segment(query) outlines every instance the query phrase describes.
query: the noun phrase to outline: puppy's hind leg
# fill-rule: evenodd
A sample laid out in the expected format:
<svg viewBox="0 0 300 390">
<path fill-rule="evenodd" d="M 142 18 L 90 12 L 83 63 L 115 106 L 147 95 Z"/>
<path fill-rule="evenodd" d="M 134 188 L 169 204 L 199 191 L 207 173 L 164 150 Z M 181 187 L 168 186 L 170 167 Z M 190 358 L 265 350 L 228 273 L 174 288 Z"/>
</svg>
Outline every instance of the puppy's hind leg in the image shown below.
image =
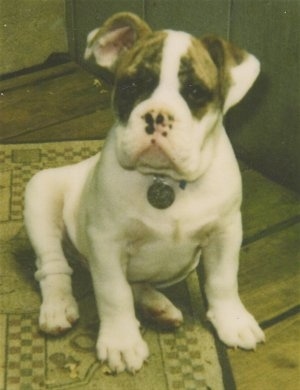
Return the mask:
<svg viewBox="0 0 300 390">
<path fill-rule="evenodd" d="M 163 327 L 171 328 L 178 327 L 183 323 L 183 317 L 181 311 L 173 305 L 173 303 L 164 295 L 149 284 L 145 283 L 137 283 L 132 285 L 132 288 L 135 301 L 137 307 L 145 318 L 154 322 Z"/>
<path fill-rule="evenodd" d="M 70 328 L 75 321 L 79 318 L 77 304 L 72 294 L 71 279 L 72 270 L 68 264 L 62 248 L 62 240 L 64 232 L 63 214 L 64 192 L 64 187 L 66 182 L 64 172 L 62 168 L 41 171 L 33 177 L 27 186 L 25 196 L 25 212 L 24 212 L 26 228 L 37 257 L 36 263 L 37 267 L 37 271 L 34 276 L 39 282 L 42 295 L 42 304 L 40 310 L 39 323 L 41 330 L 47 333 L 54 334 L 58 334 Z"/>
</svg>

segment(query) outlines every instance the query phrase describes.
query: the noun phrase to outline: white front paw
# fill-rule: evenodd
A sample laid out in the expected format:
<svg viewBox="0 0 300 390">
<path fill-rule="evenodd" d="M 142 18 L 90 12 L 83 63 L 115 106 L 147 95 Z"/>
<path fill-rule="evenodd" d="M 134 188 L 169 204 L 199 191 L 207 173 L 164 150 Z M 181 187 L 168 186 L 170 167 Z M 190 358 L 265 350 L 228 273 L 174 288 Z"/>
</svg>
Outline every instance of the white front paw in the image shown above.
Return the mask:
<svg viewBox="0 0 300 390">
<path fill-rule="evenodd" d="M 97 351 L 98 357 L 101 362 L 106 362 L 113 373 L 119 373 L 125 370 L 134 373 L 140 370 L 144 362 L 149 356 L 148 346 L 142 338 L 138 326 L 120 321 L 120 323 L 116 325 L 110 324 L 102 325 L 100 331 L 97 343 Z"/>
<path fill-rule="evenodd" d="M 227 303 L 222 305 L 221 304 L 211 309 L 207 312 L 207 316 L 214 326 L 220 339 L 227 345 L 234 348 L 239 347 L 243 349 L 256 349 L 256 344 L 265 341 L 265 335 L 254 318 L 244 307 L 241 303 Z"/>
<path fill-rule="evenodd" d="M 79 317 L 78 306 L 73 296 L 59 296 L 55 297 L 50 297 L 45 300 L 42 304 L 40 309 L 39 324 L 41 330 L 47 333 L 56 335 L 61 333 L 71 328 L 73 324 L 77 321 Z"/>
</svg>

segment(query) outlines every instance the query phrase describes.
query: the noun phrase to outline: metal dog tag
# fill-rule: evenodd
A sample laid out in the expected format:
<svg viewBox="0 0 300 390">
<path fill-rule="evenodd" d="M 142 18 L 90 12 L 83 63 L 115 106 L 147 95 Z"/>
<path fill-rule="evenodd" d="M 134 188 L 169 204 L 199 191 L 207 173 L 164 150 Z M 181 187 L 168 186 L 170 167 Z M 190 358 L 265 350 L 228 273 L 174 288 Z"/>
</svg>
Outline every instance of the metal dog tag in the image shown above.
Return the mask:
<svg viewBox="0 0 300 390">
<path fill-rule="evenodd" d="M 175 199 L 175 193 L 173 188 L 167 184 L 162 181 L 161 179 L 156 177 L 155 179 L 154 177 L 154 182 L 149 188 L 147 194 L 147 198 L 150 204 L 154 207 L 158 209 L 165 209 L 171 206 L 173 203 Z"/>
</svg>

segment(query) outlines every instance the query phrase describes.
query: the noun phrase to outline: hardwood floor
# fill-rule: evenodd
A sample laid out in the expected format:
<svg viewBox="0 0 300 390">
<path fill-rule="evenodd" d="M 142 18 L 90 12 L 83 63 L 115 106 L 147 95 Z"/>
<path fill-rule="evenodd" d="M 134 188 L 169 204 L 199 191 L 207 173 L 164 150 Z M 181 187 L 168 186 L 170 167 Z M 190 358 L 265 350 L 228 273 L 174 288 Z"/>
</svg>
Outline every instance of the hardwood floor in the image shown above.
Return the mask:
<svg viewBox="0 0 300 390">
<path fill-rule="evenodd" d="M 269 180 L 241 163 L 244 186 L 243 218 L 244 222 L 244 243 L 241 256 L 240 277 L 240 293 L 246 305 L 259 321 L 265 330 L 267 338 L 267 343 L 258 347 L 257 352 L 227 351 L 237 389 L 246 390 L 261 389 L 296 390 L 300 384 L 299 367 L 300 345 L 299 330 L 299 254 L 300 218 L 299 195 Z M 63 65 L 6 81 L 0 82 L 0 143 L 20 143 L 65 140 L 100 139 L 104 137 L 112 122 L 113 118 L 109 105 L 110 99 L 109 91 L 74 63 Z"/>
<path fill-rule="evenodd" d="M 1 82 L 0 87 L 1 91 L 0 108 L 1 112 L 0 123 L 0 143 L 9 143 L 38 142 L 57 140 L 98 139 L 104 137 L 112 122 L 112 115 L 109 106 L 110 97 L 109 93 L 105 88 L 100 86 L 93 76 L 87 73 L 73 63 L 68 63 L 63 65 Z"/>
</svg>

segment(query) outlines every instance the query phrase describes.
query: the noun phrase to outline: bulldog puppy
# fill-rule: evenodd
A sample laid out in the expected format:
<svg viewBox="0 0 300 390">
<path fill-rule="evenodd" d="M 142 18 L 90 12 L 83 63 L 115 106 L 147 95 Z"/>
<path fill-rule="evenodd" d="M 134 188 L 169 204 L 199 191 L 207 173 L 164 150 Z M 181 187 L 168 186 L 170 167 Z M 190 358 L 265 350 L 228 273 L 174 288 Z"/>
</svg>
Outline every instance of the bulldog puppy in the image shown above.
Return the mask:
<svg viewBox="0 0 300 390">
<path fill-rule="evenodd" d="M 149 355 L 148 348 L 140 333 L 135 311 L 135 303 L 145 313 L 162 324 L 177 326 L 182 322 L 182 313 L 157 289 L 179 282 L 197 267 L 201 255 L 206 275 L 205 289 L 208 303 L 207 317 L 214 326 L 220 339 L 229 346 L 255 350 L 257 343 L 264 341 L 264 334 L 251 314 L 246 310 L 239 297 L 237 278 L 242 232 L 240 208 L 242 195 L 240 175 L 236 159 L 222 123 L 225 112 L 241 100 L 252 85 L 259 73 L 260 65 L 255 57 L 225 41 L 215 37 L 196 38 L 186 33 L 168 30 L 155 32 L 140 18 L 130 13 L 121 13 L 113 16 L 100 28 L 89 33 L 85 57 L 94 59 L 99 66 L 108 69 L 114 76 L 112 103 L 116 119 L 101 153 L 75 165 L 41 171 L 33 177 L 27 186 L 25 204 L 25 220 L 29 235 L 37 256 L 37 270 L 35 277 L 39 281 L 43 300 L 39 320 L 40 328 L 47 333 L 56 334 L 68 330 L 78 318 L 78 307 L 72 294 L 71 281 L 72 271 L 65 257 L 61 243 L 65 233 L 87 262 L 92 276 L 100 323 L 97 350 L 98 358 L 103 361 L 115 372 L 139 370 Z"/>
</svg>

